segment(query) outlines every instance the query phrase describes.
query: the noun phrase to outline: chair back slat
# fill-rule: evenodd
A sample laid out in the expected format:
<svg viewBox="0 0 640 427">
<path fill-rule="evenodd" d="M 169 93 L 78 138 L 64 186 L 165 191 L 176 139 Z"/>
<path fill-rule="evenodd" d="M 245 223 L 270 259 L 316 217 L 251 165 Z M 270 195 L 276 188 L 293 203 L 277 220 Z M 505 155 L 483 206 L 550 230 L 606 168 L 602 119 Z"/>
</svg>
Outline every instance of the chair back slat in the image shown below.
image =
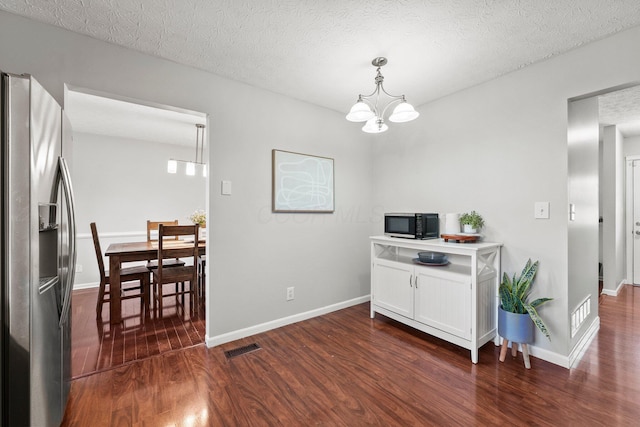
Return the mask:
<svg viewBox="0 0 640 427">
<path fill-rule="evenodd" d="M 159 225 L 178 225 L 178 219 L 171 221 L 153 221 L 147 220 L 147 242 L 153 242 L 158 241 L 159 229 Z M 169 237 L 173 240 L 178 240 L 177 236 L 173 237 Z"/>
<path fill-rule="evenodd" d="M 193 225 L 172 225 L 166 226 L 160 223 L 159 227 L 158 244 L 158 266 L 160 277 L 162 274 L 163 260 L 170 258 L 184 258 L 188 257 L 192 258 L 193 265 L 195 265 L 198 254 L 198 233 L 199 227 L 197 224 Z M 166 238 L 176 237 L 176 239 L 190 236 L 194 237 L 192 241 L 183 240 L 179 243 L 180 247 L 176 247 L 177 243 L 172 240 L 167 242 Z"/>
<path fill-rule="evenodd" d="M 101 282 L 105 280 L 106 276 L 104 262 L 98 234 L 96 224 L 94 221 L 90 225 L 93 241 L 95 251 L 99 270 Z"/>
<path fill-rule="evenodd" d="M 193 247 L 184 248 L 186 247 L 178 248 L 173 248 L 164 246 L 162 251 L 163 259 L 187 258 L 193 256 Z"/>
<path fill-rule="evenodd" d="M 169 238 L 168 241 L 173 236 L 177 237 L 180 236 L 184 236 L 193 235 L 194 229 L 194 225 L 163 225 L 163 231 L 162 233 L 164 237 Z"/>
</svg>

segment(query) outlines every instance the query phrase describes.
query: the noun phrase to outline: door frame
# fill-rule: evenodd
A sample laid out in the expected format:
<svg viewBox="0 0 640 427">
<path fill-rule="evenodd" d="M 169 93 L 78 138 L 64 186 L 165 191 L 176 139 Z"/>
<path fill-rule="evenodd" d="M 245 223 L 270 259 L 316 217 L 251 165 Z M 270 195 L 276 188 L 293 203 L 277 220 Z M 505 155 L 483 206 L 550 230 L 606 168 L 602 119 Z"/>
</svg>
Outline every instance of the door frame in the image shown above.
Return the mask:
<svg viewBox="0 0 640 427">
<path fill-rule="evenodd" d="M 626 244 L 626 283 L 633 285 L 633 254 L 634 240 L 629 236 L 633 236 L 633 201 L 634 190 L 633 187 L 633 162 L 640 159 L 640 155 L 630 155 L 625 157 L 625 202 Z"/>
</svg>

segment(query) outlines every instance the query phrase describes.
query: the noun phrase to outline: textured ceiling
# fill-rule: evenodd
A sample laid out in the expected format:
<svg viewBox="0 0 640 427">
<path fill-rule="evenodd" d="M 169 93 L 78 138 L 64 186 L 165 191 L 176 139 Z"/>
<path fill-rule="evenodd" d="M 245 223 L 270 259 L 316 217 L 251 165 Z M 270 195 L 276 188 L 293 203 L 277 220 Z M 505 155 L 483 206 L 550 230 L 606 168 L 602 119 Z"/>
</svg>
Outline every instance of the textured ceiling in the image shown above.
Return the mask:
<svg viewBox="0 0 640 427">
<path fill-rule="evenodd" d="M 208 71 L 218 75 L 346 113 L 359 93 L 367 94 L 373 90 L 374 68 L 370 63 L 376 56 L 386 56 L 390 61 L 383 69 L 386 90 L 394 94 L 405 94 L 408 101 L 416 106 L 494 78 L 623 30 L 640 24 L 640 1 L 636 0 L 395 0 L 28 0 L 0 0 L 0 9 L 48 23 L 112 43 Z M 607 123 L 626 123 L 624 133 L 634 132 L 629 114 L 640 117 L 640 93 L 631 91 L 617 96 L 601 97 L 601 111 Z M 613 116 L 617 112 L 625 115 L 620 118 Z"/>
<path fill-rule="evenodd" d="M 633 87 L 605 94 L 598 97 L 600 124 L 604 126 L 615 124 L 623 135 L 628 137 L 640 135 L 640 86 Z"/>
<path fill-rule="evenodd" d="M 369 62 L 376 56 L 386 56 L 390 62 L 383 70 L 387 90 L 395 94 L 406 94 L 407 100 L 416 106 L 520 68 L 630 27 L 640 25 L 640 2 L 636 0 L 605 1 L 601 0 L 421 0 L 83 0 L 0 0 L 0 9 L 42 21 L 96 38 L 209 71 L 216 74 L 343 112 L 347 111 L 359 93 L 369 93 L 373 88 L 374 69 Z"/>
</svg>

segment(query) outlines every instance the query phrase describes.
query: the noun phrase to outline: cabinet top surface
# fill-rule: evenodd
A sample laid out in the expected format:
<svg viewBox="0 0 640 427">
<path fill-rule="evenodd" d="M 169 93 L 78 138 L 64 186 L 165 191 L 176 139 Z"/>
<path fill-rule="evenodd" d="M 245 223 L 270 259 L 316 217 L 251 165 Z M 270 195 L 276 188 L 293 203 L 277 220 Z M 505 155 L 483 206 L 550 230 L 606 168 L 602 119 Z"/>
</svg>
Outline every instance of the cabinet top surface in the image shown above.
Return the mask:
<svg viewBox="0 0 640 427">
<path fill-rule="evenodd" d="M 378 243 L 393 246 L 412 248 L 436 249 L 442 252 L 448 250 L 464 250 L 475 251 L 501 247 L 503 243 L 489 242 L 482 241 L 477 243 L 460 243 L 446 242 L 442 239 L 433 239 L 423 240 L 407 239 L 384 236 L 371 236 L 370 238 L 372 243 Z"/>
</svg>

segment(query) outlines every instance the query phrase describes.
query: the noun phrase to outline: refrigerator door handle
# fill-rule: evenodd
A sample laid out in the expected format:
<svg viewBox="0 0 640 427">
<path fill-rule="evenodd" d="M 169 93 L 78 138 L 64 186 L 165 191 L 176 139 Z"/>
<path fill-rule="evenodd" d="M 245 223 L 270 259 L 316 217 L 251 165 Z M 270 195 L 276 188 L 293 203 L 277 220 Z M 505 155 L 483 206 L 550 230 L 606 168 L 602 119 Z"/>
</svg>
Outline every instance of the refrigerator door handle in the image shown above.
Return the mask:
<svg viewBox="0 0 640 427">
<path fill-rule="evenodd" d="M 73 285 L 75 274 L 77 257 L 76 238 L 75 204 L 73 190 L 70 178 L 69 170 L 65 159 L 60 155 L 58 163 L 58 170 L 55 187 L 56 189 L 61 182 L 66 203 L 66 211 L 68 219 L 69 249 L 69 270 L 67 276 L 67 283 L 63 284 L 63 290 L 64 294 L 62 306 L 62 310 L 60 316 L 60 325 L 66 322 L 70 308 Z M 57 200 L 57 194 L 54 194 L 54 195 Z"/>
</svg>

